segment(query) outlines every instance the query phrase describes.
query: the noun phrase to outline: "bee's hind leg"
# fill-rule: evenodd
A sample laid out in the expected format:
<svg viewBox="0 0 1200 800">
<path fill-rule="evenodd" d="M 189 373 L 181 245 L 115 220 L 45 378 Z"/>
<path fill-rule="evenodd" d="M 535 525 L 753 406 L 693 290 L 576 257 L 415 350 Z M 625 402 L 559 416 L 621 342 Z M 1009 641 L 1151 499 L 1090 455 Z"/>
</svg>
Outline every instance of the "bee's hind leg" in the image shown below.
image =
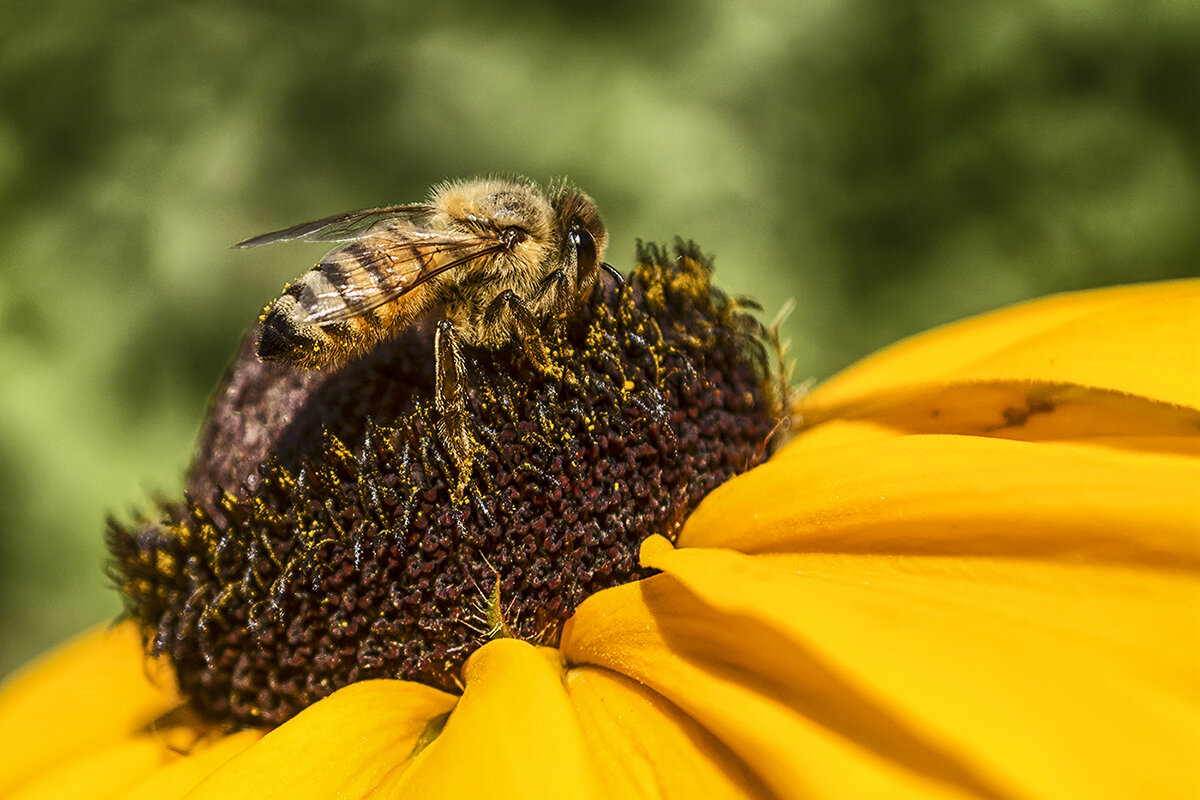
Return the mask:
<svg viewBox="0 0 1200 800">
<path fill-rule="evenodd" d="M 562 379 L 562 370 L 551 358 L 540 331 L 536 320 L 526 304 L 511 290 L 505 290 L 491 302 L 485 312 L 485 321 L 490 325 L 498 324 L 509 330 L 513 338 L 520 341 L 527 359 L 542 373 L 551 375 L 558 379 Z"/>
<path fill-rule="evenodd" d="M 469 429 L 466 405 L 466 389 L 463 383 L 465 366 L 459 339 L 452 322 L 446 318 L 438 324 L 435 335 L 435 407 L 439 414 L 437 432 L 459 474 L 457 489 L 460 494 L 464 492 L 471 476 L 474 451 L 476 446 Z"/>
</svg>

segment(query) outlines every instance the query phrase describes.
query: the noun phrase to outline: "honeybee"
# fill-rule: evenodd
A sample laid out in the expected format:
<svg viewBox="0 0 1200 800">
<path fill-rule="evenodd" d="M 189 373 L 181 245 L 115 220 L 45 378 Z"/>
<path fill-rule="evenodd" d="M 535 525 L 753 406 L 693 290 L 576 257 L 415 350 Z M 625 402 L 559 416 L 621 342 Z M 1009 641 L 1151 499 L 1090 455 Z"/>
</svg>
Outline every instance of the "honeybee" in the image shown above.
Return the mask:
<svg viewBox="0 0 1200 800">
<path fill-rule="evenodd" d="M 435 333 L 435 405 L 439 414 L 439 433 L 464 479 L 470 470 L 472 448 L 465 408 L 463 344 L 492 350 L 519 341 L 531 363 L 544 372 L 555 371 L 539 332 L 541 323 L 550 317 L 565 318 L 588 296 L 601 269 L 620 275 L 602 260 L 608 237 L 593 200 L 564 181 L 544 192 L 528 179 L 481 179 L 443 183 L 433 189 L 428 202 L 361 210 L 309 222 L 247 239 L 233 246 L 243 249 L 288 240 L 342 242 L 287 288 L 262 314 L 257 356 L 308 370 L 342 363 L 363 353 L 424 317 L 440 314 Z"/>
</svg>

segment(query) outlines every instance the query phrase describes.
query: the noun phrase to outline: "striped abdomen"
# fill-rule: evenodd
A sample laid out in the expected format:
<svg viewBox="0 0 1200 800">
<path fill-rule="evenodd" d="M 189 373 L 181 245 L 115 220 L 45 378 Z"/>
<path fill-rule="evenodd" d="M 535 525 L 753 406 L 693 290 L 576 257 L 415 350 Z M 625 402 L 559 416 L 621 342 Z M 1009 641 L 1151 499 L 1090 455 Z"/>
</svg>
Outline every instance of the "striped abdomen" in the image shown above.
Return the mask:
<svg viewBox="0 0 1200 800">
<path fill-rule="evenodd" d="M 365 351 L 416 319 L 427 309 L 427 288 L 421 276 L 429 273 L 429 258 L 414 247 L 408 259 L 396 259 L 393 254 L 396 244 L 393 237 L 392 248 L 373 246 L 366 240 L 352 242 L 332 252 L 288 288 L 263 317 L 258 352 L 260 358 L 280 361 L 308 369 L 341 363 Z"/>
</svg>

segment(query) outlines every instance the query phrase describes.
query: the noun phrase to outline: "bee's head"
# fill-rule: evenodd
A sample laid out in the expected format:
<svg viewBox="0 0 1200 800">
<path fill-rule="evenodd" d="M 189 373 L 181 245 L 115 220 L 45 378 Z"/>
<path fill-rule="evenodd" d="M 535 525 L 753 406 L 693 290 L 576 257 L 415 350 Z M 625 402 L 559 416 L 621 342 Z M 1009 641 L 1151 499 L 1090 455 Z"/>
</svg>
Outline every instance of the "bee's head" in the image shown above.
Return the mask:
<svg viewBox="0 0 1200 800">
<path fill-rule="evenodd" d="M 580 295 L 591 289 L 609 239 L 593 199 L 564 181 L 559 181 L 545 194 L 533 183 L 524 179 L 480 179 L 446 183 L 435 189 L 430 203 L 435 210 L 430 227 L 450 228 L 499 237 L 522 262 L 542 265 L 549 269 L 559 265 L 567 266 Z"/>
<path fill-rule="evenodd" d="M 598 272 L 608 240 L 607 232 L 601 220 L 596 205 L 592 199 L 577 189 L 564 182 L 552 189 L 551 198 L 563 263 L 572 265 L 575 271 L 578 291 L 581 295 L 590 288 Z"/>
</svg>

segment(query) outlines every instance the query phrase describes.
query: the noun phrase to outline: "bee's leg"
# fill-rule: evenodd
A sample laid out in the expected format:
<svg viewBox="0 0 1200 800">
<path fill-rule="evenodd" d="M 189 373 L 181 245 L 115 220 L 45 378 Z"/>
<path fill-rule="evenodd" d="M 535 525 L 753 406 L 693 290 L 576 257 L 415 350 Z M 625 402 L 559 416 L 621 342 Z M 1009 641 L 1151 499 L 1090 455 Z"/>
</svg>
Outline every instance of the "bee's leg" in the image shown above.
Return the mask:
<svg viewBox="0 0 1200 800">
<path fill-rule="evenodd" d="M 569 280 L 564 270 L 557 269 L 542 280 L 534 297 L 539 301 L 547 295 L 551 294 L 552 322 L 556 336 L 560 331 L 563 323 L 569 315 L 575 304 L 576 297 Z"/>
<path fill-rule="evenodd" d="M 505 290 L 491 302 L 485 312 L 485 321 L 490 324 L 499 324 L 509 331 L 511 337 L 520 340 L 527 358 L 540 372 L 561 378 L 561 370 L 551 359 L 534 316 L 525 303 L 511 290 Z"/>
<path fill-rule="evenodd" d="M 465 367 L 458 336 L 451 320 L 443 319 L 437 326 L 435 337 L 435 406 L 439 414 L 438 433 L 459 473 L 458 491 L 464 491 L 471 473 L 474 443 L 469 431 L 463 378 Z"/>
</svg>

